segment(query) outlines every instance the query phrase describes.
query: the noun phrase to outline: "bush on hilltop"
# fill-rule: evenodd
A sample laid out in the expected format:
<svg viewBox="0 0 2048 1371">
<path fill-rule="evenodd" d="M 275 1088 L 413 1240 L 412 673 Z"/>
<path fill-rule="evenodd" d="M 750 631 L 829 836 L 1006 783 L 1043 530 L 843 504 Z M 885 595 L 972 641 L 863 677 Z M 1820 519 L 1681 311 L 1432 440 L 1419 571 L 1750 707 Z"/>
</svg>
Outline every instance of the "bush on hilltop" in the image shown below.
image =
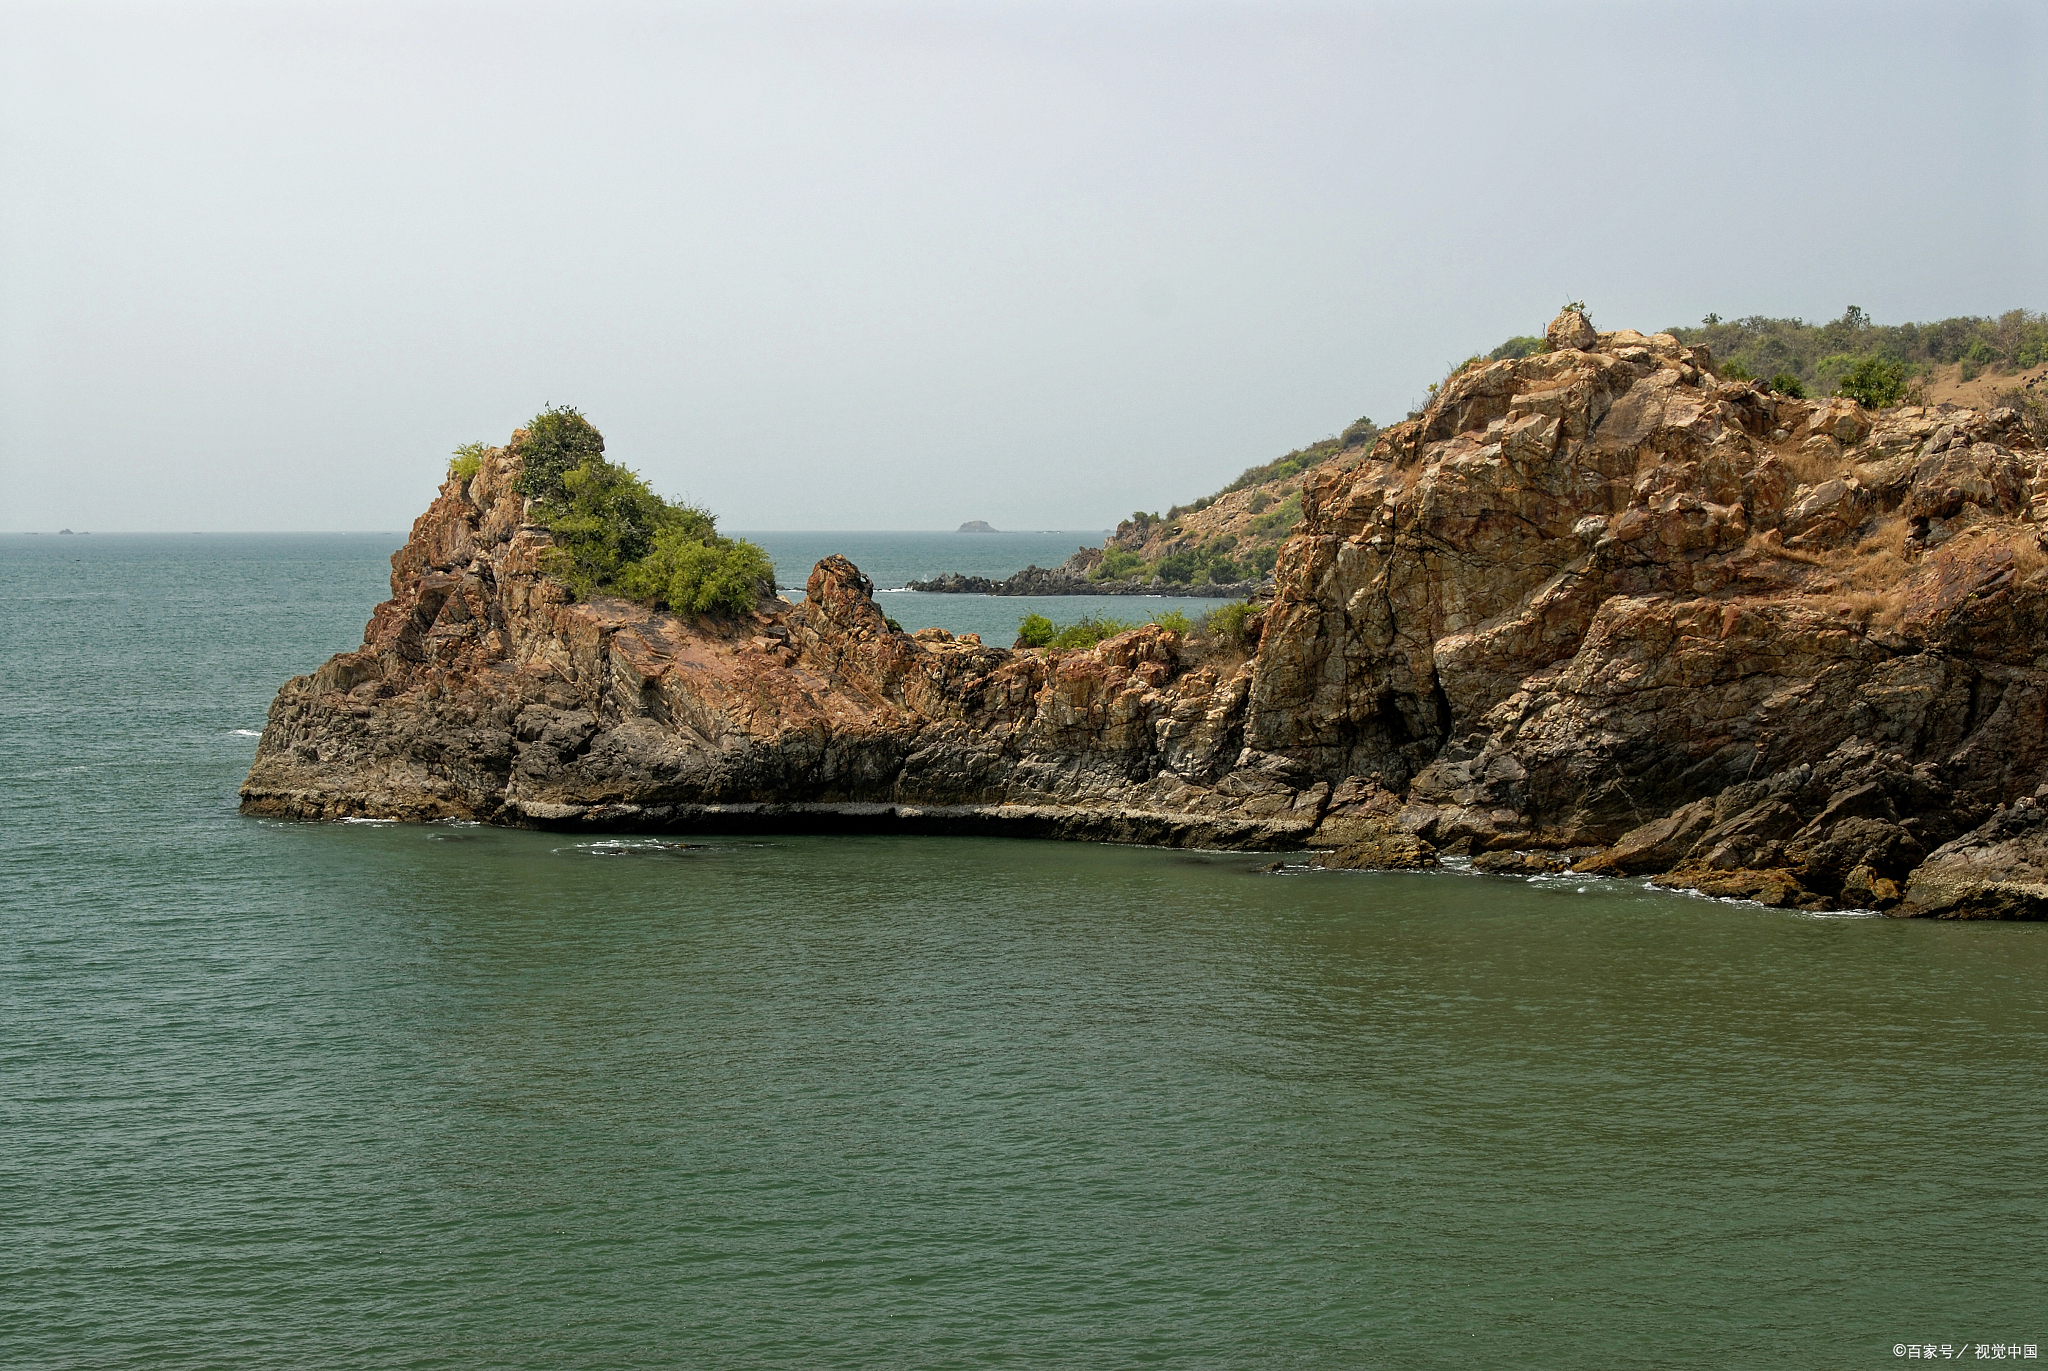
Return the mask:
<svg viewBox="0 0 2048 1371">
<path fill-rule="evenodd" d="M 684 614 L 738 614 L 773 592 L 773 564 L 758 546 L 718 535 L 710 512 L 658 496 L 637 473 L 603 458 L 603 437 L 575 409 L 550 406 L 530 424 L 513 446 L 526 463 L 517 488 L 530 495 L 529 516 L 549 532 L 555 545 L 544 555 L 543 569 L 580 599 L 607 593 Z"/>
<path fill-rule="evenodd" d="M 566 495 L 564 476 L 590 459 L 602 459 L 604 440 L 598 430 L 573 407 L 550 405 L 534 417 L 515 441 L 513 448 L 522 461 L 522 473 L 517 487 L 520 493 L 531 497 L 560 499 Z"/>
</svg>

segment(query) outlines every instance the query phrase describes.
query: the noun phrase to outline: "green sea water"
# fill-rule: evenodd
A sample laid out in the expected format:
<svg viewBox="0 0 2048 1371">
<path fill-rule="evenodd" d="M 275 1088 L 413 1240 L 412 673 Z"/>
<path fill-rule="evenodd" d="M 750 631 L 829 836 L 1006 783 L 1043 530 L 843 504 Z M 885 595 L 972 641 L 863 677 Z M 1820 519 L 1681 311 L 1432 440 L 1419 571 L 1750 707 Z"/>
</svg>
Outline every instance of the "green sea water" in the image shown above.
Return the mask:
<svg viewBox="0 0 2048 1371">
<path fill-rule="evenodd" d="M 1900 1363 L 1905 1346 L 2048 1343 L 2048 929 L 1808 916 L 1657 893 L 1627 882 L 1261 870 L 1265 857 L 925 837 L 610 839 L 445 826 L 289 825 L 240 818 L 233 798 L 275 685 L 358 640 L 394 537 L 124 537 L 0 539 L 0 1365 L 31 1367 L 1354 1367 L 1860 1367 Z"/>
</svg>

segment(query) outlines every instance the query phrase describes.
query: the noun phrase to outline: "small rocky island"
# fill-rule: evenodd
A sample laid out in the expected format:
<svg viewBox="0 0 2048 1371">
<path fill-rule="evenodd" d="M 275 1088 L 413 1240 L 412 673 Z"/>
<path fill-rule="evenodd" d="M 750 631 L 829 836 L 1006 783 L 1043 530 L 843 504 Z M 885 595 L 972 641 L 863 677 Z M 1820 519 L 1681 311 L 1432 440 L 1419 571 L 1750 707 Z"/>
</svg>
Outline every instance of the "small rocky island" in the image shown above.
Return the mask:
<svg viewBox="0 0 2048 1371">
<path fill-rule="evenodd" d="M 985 520 L 970 520 L 959 525 L 956 532 L 961 533 L 994 533 L 998 531 Z"/>
<path fill-rule="evenodd" d="M 522 485 L 532 437 L 469 454 L 414 526 L 360 646 L 281 688 L 241 795 L 245 812 L 308 819 L 362 816 L 604 830 L 874 829 L 1027 835 L 1318 853 L 1327 866 L 1423 867 L 1459 855 L 1492 872 L 1576 870 L 1800 908 L 1854 907 L 1941 918 L 2048 917 L 2048 459 L 2019 411 L 1796 399 L 1730 374 L 1670 334 L 1604 333 L 1569 309 L 1550 325 L 1541 351 L 1462 367 L 1419 414 L 1298 473 L 1298 520 L 1274 559 L 1271 598 L 1227 636 L 1140 627 L 1084 651 L 1016 650 L 890 626 L 857 568 L 839 556 L 819 562 L 796 606 L 729 579 L 701 612 L 678 606 L 703 579 L 680 542 L 671 589 L 630 597 L 580 587 Z"/>
</svg>

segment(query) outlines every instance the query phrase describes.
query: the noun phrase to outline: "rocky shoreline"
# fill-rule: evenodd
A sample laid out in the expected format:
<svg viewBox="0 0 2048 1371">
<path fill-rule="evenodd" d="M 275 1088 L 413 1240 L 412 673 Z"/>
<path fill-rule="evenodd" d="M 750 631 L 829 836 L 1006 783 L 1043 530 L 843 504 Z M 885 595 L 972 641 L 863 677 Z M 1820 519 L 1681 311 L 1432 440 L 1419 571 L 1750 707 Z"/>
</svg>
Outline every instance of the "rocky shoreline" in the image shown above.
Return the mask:
<svg viewBox="0 0 2048 1371">
<path fill-rule="evenodd" d="M 1056 568 L 1048 569 L 1032 565 L 1002 580 L 951 573 L 905 583 L 905 590 L 927 593 L 1020 596 L 1156 596 L 1249 599 L 1271 590 L 1271 582 L 1243 581 L 1195 585 L 1154 579 L 1149 581 L 1123 580 L 1090 581 L 1087 577 Z"/>
<path fill-rule="evenodd" d="M 1232 643 L 1146 625 L 1085 651 L 1002 650 L 934 630 L 892 630 L 857 567 L 835 556 L 817 564 L 801 605 L 772 599 L 741 620 L 684 619 L 619 599 L 576 600 L 540 570 L 550 537 L 528 519 L 514 446 L 489 451 L 473 478 L 451 477 L 393 560 L 392 587 L 357 648 L 279 690 L 241 798 L 245 812 L 300 818 L 463 819 L 561 829 L 876 829 L 981 832 L 1320 853 L 1325 865 L 1416 869 L 1456 854 L 1498 873 L 1570 869 L 1796 908 L 1855 908 L 1945 918 L 2048 918 L 2048 628 L 2048 461 L 2016 412 L 1907 407 L 1870 414 L 1847 400 L 1794 400 L 1716 373 L 1712 356 L 1663 334 L 1601 333 L 1569 311 L 1551 325 L 1546 352 L 1462 369 L 1418 418 L 1379 433 L 1369 451 L 1304 473 L 1299 530 L 1281 550 L 1269 601 Z"/>
</svg>

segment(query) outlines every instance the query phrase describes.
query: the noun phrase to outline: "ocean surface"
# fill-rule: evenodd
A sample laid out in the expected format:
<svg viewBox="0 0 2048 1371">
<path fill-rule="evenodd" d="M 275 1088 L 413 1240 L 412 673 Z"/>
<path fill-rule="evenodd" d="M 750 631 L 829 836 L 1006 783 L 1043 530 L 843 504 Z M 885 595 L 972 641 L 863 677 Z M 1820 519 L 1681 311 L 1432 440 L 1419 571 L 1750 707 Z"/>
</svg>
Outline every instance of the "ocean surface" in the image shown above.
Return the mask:
<svg viewBox="0 0 2048 1371">
<path fill-rule="evenodd" d="M 1819 917 L 1659 893 L 1632 882 L 1260 870 L 1268 859 L 1221 853 L 929 838 L 613 840 L 455 826 L 293 825 L 240 818 L 234 799 L 275 686 L 358 642 L 397 536 L 0 538 L 0 1367 L 1861 1367 L 1899 1364 L 1907 1348 L 2048 1343 L 2048 928 Z"/>
</svg>

